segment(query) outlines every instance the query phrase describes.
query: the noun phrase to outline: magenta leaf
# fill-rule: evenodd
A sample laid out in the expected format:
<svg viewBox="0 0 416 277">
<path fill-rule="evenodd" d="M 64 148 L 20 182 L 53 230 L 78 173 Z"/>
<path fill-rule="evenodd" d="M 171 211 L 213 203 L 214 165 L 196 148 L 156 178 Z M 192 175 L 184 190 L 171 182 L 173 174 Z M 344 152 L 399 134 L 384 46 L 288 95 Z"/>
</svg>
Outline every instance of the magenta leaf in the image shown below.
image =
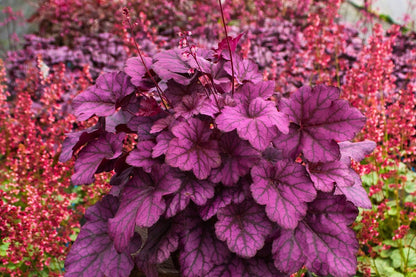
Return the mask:
<svg viewBox="0 0 416 277">
<path fill-rule="evenodd" d="M 110 133 L 105 133 L 107 134 L 103 134 L 97 139 L 88 143 L 81 151 L 80 149 L 79 155 L 74 167 L 75 172 L 70 180 L 76 185 L 89 184 L 94 181 L 94 175 L 103 161 L 104 159 L 109 160 L 114 159 L 118 157 L 122 154 L 122 150 L 123 140 L 125 136 L 125 133 L 114 134 Z"/>
<path fill-rule="evenodd" d="M 168 80 L 172 79 L 176 82 L 183 85 L 188 85 L 192 81 L 190 73 L 192 68 L 196 68 L 195 62 L 193 61 L 191 56 L 187 57 L 186 55 L 183 55 L 184 49 L 173 49 L 171 50 L 167 50 L 154 55 L 154 62 L 152 68 L 157 74 L 157 75 L 163 79 Z"/>
<path fill-rule="evenodd" d="M 212 170 L 210 178 L 214 183 L 222 182 L 224 185 L 229 186 L 236 184 L 240 177 L 248 173 L 250 169 L 259 158 L 259 153 L 249 145 L 246 141 L 242 141 L 235 132 L 231 132 L 223 134 L 220 140 L 219 145 L 221 153 L 221 157 L 222 163 L 221 167 Z"/>
<path fill-rule="evenodd" d="M 181 102 L 183 97 L 189 95 L 194 95 L 200 94 L 205 92 L 204 88 L 197 79 L 195 79 L 188 85 L 183 85 L 179 84 L 172 80 L 167 81 L 167 88 L 164 93 L 165 93 L 165 95 L 174 106 L 179 103 Z"/>
<path fill-rule="evenodd" d="M 211 169 L 220 166 L 221 162 L 221 158 L 219 153 L 217 141 L 209 139 L 212 132 L 209 128 L 208 124 L 196 118 L 192 118 L 186 122 L 183 122 L 172 128 L 172 132 L 175 138 L 170 141 L 168 150 L 166 153 L 166 163 L 174 167 L 179 167 L 180 169 L 185 171 L 192 170 L 195 175 L 198 179 L 205 179 L 209 176 Z"/>
<path fill-rule="evenodd" d="M 242 59 L 239 55 L 235 54 L 233 54 L 233 62 L 235 73 L 235 77 L 237 81 L 239 84 L 243 84 L 244 81 L 248 81 L 253 83 L 257 83 L 263 81 L 263 75 L 258 71 L 258 67 L 255 63 L 250 60 L 246 59 Z M 231 77 L 232 75 L 231 62 L 229 61 L 224 64 L 223 68 Z"/>
<path fill-rule="evenodd" d="M 130 113 L 126 111 L 121 110 L 105 118 L 105 130 L 108 132 L 115 133 L 120 130 L 131 131 L 127 128 L 124 128 L 131 119 L 134 116 L 130 114 Z"/>
<path fill-rule="evenodd" d="M 339 148 L 335 141 L 343 141 L 352 139 L 359 130 L 364 126 L 365 118 L 357 109 L 351 107 L 347 101 L 338 99 L 339 95 L 339 89 L 322 85 L 312 88 L 308 87 L 303 87 L 299 89 L 288 99 L 282 99 L 280 105 L 282 112 L 288 115 L 289 119 L 294 123 L 291 127 L 292 131 L 288 136 L 282 135 L 278 138 L 274 140 L 274 144 L 280 149 L 284 150 L 285 146 L 289 146 L 292 151 L 297 150 L 291 154 L 295 157 L 302 151 L 305 158 L 312 162 L 326 162 L 336 160 L 340 158 L 340 153 Z"/>
<path fill-rule="evenodd" d="M 326 192 L 330 192 L 334 189 L 334 184 L 337 184 L 337 187 L 345 188 L 346 187 L 350 187 L 355 183 L 354 174 L 356 175 L 355 171 L 348 166 L 343 163 L 339 161 L 335 161 L 328 163 L 308 163 L 306 167 L 310 176 L 310 177 L 314 184 L 316 189 Z"/>
<path fill-rule="evenodd" d="M 170 201 L 168 201 L 168 206 L 166 212 L 166 217 L 171 217 L 175 215 L 179 212 L 184 210 L 188 205 L 191 200 L 199 206 L 205 205 L 208 199 L 212 198 L 214 196 L 214 192 L 215 184 L 207 180 L 200 180 L 196 178 L 190 173 L 177 174 L 181 181 L 181 186 L 179 190 L 173 195 Z"/>
<path fill-rule="evenodd" d="M 131 77 L 131 83 L 136 86 L 141 87 L 143 87 L 146 81 L 143 80 L 144 75 L 146 74 L 146 70 L 144 65 L 139 57 L 134 57 L 127 59 L 124 71 L 127 75 Z M 152 63 L 152 59 L 148 57 L 144 57 L 144 60 L 147 68 L 150 69 Z"/>
<path fill-rule="evenodd" d="M 215 49 L 218 56 L 224 51 L 228 58 L 229 56 L 229 50 L 228 45 L 230 45 L 230 49 L 232 53 L 234 53 L 238 44 L 239 40 L 240 40 L 244 33 L 242 33 L 237 36 L 238 37 L 233 38 L 230 36 L 229 36 L 226 38 L 225 38 L 218 43 L 218 47 L 219 48 Z"/>
<path fill-rule="evenodd" d="M 179 189 L 180 184 L 180 180 L 174 177 L 170 168 L 165 165 L 155 165 L 152 169 L 152 175 L 143 172 L 139 172 L 125 186 L 120 198 L 121 205 L 115 217 L 109 221 L 109 233 L 114 239 L 115 246 L 117 250 L 121 251 L 127 247 L 129 241 L 133 235 L 135 226 L 142 227 L 150 227 L 158 221 L 160 216 L 165 212 L 166 206 L 165 200 L 161 197 L 172 193 Z"/>
<path fill-rule="evenodd" d="M 174 138 L 174 136 L 171 132 L 167 131 L 160 133 L 156 138 L 156 144 L 153 148 L 152 153 L 152 157 L 155 158 L 160 156 L 164 154 L 166 154 L 167 151 L 169 146 L 169 142 Z"/>
<path fill-rule="evenodd" d="M 251 186 L 252 195 L 256 202 L 262 205 L 266 205 L 266 212 L 268 217 L 273 221 L 277 223 L 282 227 L 288 229 L 295 229 L 299 221 L 306 215 L 307 209 L 307 203 L 313 200 L 316 195 L 316 191 L 303 166 L 288 160 L 282 160 L 275 163 L 264 162 L 253 167 L 251 171 L 253 182 Z"/>
<path fill-rule="evenodd" d="M 216 234 L 219 239 L 226 242 L 230 250 L 242 257 L 247 258 L 255 257 L 256 252 L 264 246 L 264 242 L 266 238 L 272 231 L 272 223 L 268 220 L 263 208 L 252 201 L 247 200 L 240 204 L 231 204 L 219 210 L 217 214 L 218 221 L 216 222 L 215 227 Z"/>
<path fill-rule="evenodd" d="M 117 198 L 107 195 L 104 199 L 88 209 L 85 216 L 87 221 L 82 228 L 67 257 L 65 263 L 65 276 L 76 277 L 83 276 L 87 277 L 94 276 L 102 277 L 109 276 L 128 276 L 133 268 L 133 260 L 130 254 L 136 252 L 141 243 L 138 239 L 133 240 L 134 244 L 127 251 L 119 252 L 115 249 L 112 241 L 107 232 L 107 221 L 115 215 L 119 204 Z"/>
<path fill-rule="evenodd" d="M 195 115 L 199 114 L 204 103 L 206 98 L 204 95 L 200 94 L 195 94 L 191 95 L 188 95 L 184 96 L 182 100 L 174 109 L 175 114 L 175 118 L 182 117 L 187 120 L 194 116 Z"/>
<path fill-rule="evenodd" d="M 326 193 L 318 193 L 317 197 L 313 202 L 309 204 L 307 216 L 299 224 L 296 230 L 292 231 L 287 230 L 283 230 L 281 236 L 274 241 L 272 250 L 275 258 L 275 264 L 278 269 L 283 270 L 289 273 L 294 273 L 299 269 L 300 261 L 305 261 L 305 266 L 311 271 L 318 275 L 323 276 L 329 275 L 343 277 L 351 276 L 355 274 L 357 265 L 356 254 L 358 250 L 358 243 L 354 231 L 348 227 L 355 219 L 358 214 L 358 209 L 351 203 L 346 201 L 344 196 L 336 196 Z M 278 252 L 285 251 L 283 255 Z M 285 250 L 281 247 L 286 245 Z M 289 237 L 291 233 L 294 237 Z M 289 272 L 285 269 L 290 268 Z M 287 249 L 291 246 L 290 250 Z"/>
<path fill-rule="evenodd" d="M 120 102 L 125 97 L 133 93 L 135 89 L 130 81 L 130 77 L 123 72 L 115 72 L 111 73 L 107 73 L 100 76 L 97 80 L 95 86 L 92 86 L 74 98 L 73 103 L 74 114 L 79 121 L 86 120 L 95 114 L 98 116 L 108 116 L 114 113 Z"/>
<path fill-rule="evenodd" d="M 130 152 L 126 159 L 126 163 L 130 165 L 143 168 L 145 172 L 150 172 L 152 165 L 153 165 L 158 162 L 152 158 L 152 150 L 155 145 L 156 144 L 152 141 L 141 141 L 137 142 L 136 147 L 133 151 Z"/>
<path fill-rule="evenodd" d="M 160 114 L 158 115 L 146 117 L 142 116 L 136 116 L 131 119 L 127 124 L 128 128 L 133 131 L 138 133 L 138 141 L 150 140 L 154 139 L 155 135 L 151 133 L 151 129 L 155 121 L 159 119 L 164 115 Z"/>
<path fill-rule="evenodd" d="M 234 107 L 226 106 L 222 111 L 222 112 L 216 119 L 217 126 L 221 131 L 228 132 L 232 131 L 236 129 L 239 136 L 243 139 L 248 140 L 253 147 L 261 151 L 267 148 L 270 143 L 270 137 L 267 135 L 270 131 L 271 127 L 275 126 L 284 133 L 288 133 L 289 122 L 286 116 L 278 111 L 272 102 L 266 101 L 260 98 L 256 98 L 250 102 L 249 106 L 245 106 L 241 104 Z"/>
<path fill-rule="evenodd" d="M 179 258 L 181 266 L 181 272 L 184 277 L 195 277 L 204 276 L 216 265 L 220 264 L 231 254 L 225 244 L 217 239 L 212 224 L 203 222 L 196 216 L 185 221 L 181 235 L 181 241 L 183 248 L 180 254 Z"/>
</svg>

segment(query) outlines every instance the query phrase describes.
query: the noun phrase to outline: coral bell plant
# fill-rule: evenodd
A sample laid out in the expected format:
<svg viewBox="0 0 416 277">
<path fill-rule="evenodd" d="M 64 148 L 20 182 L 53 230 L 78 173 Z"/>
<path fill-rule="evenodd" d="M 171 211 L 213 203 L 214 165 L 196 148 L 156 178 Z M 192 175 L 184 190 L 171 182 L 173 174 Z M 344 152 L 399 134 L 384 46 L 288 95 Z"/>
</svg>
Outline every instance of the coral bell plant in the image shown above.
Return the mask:
<svg viewBox="0 0 416 277">
<path fill-rule="evenodd" d="M 96 126 L 67 135 L 60 158 L 63 162 L 76 155 L 75 171 L 71 181 L 76 185 L 94 183 L 94 174 L 105 171 L 115 172 L 110 181 L 112 188 L 109 194 L 85 212 L 86 221 L 65 262 L 66 276 L 129 276 L 135 266 L 147 276 L 157 276 L 161 266 L 168 261 L 183 276 L 288 276 L 304 267 L 318 275 L 351 276 L 356 272 L 358 243 L 354 232 L 350 227 L 358 214 L 358 207 L 370 208 L 371 204 L 357 174 L 351 167 L 351 160 L 360 161 L 375 148 L 372 141 L 350 142 L 365 124 L 365 117 L 345 100 L 340 99 L 340 89 L 323 85 L 312 87 L 304 86 L 286 98 L 276 95 L 273 81 L 264 81 L 255 64 L 239 56 L 235 49 L 239 38 L 226 37 L 214 50 L 199 49 L 184 42 L 184 48 L 163 51 L 151 57 L 138 56 L 128 59 L 124 71 L 101 74 L 95 84 L 77 96 L 73 102 L 74 113 L 80 121 L 99 116 Z"/>
</svg>

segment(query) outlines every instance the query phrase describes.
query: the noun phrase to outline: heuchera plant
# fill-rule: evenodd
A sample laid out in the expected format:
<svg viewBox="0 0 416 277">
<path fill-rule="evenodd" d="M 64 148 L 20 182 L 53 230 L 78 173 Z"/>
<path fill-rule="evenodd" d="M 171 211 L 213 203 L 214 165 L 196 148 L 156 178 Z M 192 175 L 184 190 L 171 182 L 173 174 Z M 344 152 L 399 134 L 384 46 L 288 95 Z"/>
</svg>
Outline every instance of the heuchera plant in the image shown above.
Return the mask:
<svg viewBox="0 0 416 277">
<path fill-rule="evenodd" d="M 198 49 L 194 46 L 163 51 L 151 57 L 138 56 L 128 59 L 124 71 L 105 73 L 97 79 L 96 84 L 77 96 L 73 102 L 74 113 L 80 121 L 99 116 L 98 124 L 85 130 L 69 134 L 64 143 L 60 160 L 65 161 L 76 155 L 75 170 L 72 181 L 76 186 L 94 182 L 94 174 L 105 171 L 113 171 L 111 193 L 86 211 L 86 221 L 65 262 L 66 276 L 128 276 L 135 266 L 148 276 L 158 276 L 158 266 L 171 260 L 183 276 L 287 276 L 304 267 L 318 275 L 351 276 L 356 272 L 358 243 L 354 231 L 349 227 L 358 214 L 358 207 L 370 208 L 371 204 L 357 174 L 351 167 L 351 160 L 360 161 L 375 148 L 372 141 L 350 142 L 365 123 L 365 117 L 345 100 L 341 100 L 339 88 L 320 85 L 313 87 L 303 86 L 286 99 L 275 94 L 274 81 L 264 81 L 253 62 L 240 57 L 236 51 L 237 39 L 225 38 L 214 50 Z M 127 143 L 133 135 L 135 139 L 134 148 Z"/>
</svg>

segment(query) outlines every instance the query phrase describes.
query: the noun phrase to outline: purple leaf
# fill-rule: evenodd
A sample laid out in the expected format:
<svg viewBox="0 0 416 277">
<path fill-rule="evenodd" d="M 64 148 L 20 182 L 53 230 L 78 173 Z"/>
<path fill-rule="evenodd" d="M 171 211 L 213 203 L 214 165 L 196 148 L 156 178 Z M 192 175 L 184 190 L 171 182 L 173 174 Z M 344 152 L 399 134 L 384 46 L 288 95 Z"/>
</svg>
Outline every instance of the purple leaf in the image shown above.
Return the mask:
<svg viewBox="0 0 416 277">
<path fill-rule="evenodd" d="M 205 221 L 216 215 L 219 209 L 227 206 L 232 203 L 240 203 L 244 201 L 245 197 L 244 193 L 238 185 L 233 187 L 225 187 L 217 188 L 214 198 L 208 200 L 206 204 L 200 209 L 200 213 L 201 217 Z"/>
<path fill-rule="evenodd" d="M 355 171 L 340 161 L 336 161 L 328 163 L 308 163 L 306 167 L 310 176 L 310 177 L 314 184 L 316 189 L 326 192 L 331 192 L 334 187 L 335 182 L 338 187 L 344 188 L 345 187 L 351 187 L 354 183 L 354 177 Z"/>
<path fill-rule="evenodd" d="M 271 127 L 275 126 L 284 133 L 288 133 L 289 123 L 286 116 L 278 111 L 272 101 L 266 101 L 260 98 L 257 98 L 251 101 L 249 106 L 238 105 L 234 107 L 225 106 L 221 114 L 217 117 L 216 121 L 218 129 L 225 132 L 229 132 L 236 129 L 239 136 L 243 139 L 248 140 L 253 147 L 261 151 L 265 149 L 269 146 L 270 142 L 268 134 L 270 131 Z"/>
<path fill-rule="evenodd" d="M 192 80 L 190 74 L 192 68 L 196 68 L 195 62 L 193 61 L 191 56 L 187 57 L 183 55 L 184 49 L 173 49 L 160 52 L 154 56 L 154 62 L 152 68 L 160 78 L 167 80 L 173 79 L 176 82 L 183 85 L 188 85 Z"/>
<path fill-rule="evenodd" d="M 107 132 L 116 133 L 118 129 L 117 128 L 121 125 L 126 125 L 130 120 L 133 116 L 128 112 L 121 110 L 112 115 L 105 117 L 105 128 Z"/>
<path fill-rule="evenodd" d="M 343 277 L 351 276 L 355 274 L 357 265 L 356 254 L 358 250 L 358 243 L 354 231 L 348 227 L 355 219 L 358 214 L 358 209 L 351 203 L 346 201 L 344 196 L 336 196 L 326 193 L 318 193 L 317 197 L 313 202 L 309 204 L 307 216 L 299 224 L 296 230 L 292 231 L 287 230 L 283 230 L 281 236 L 274 241 L 272 251 L 275 258 L 275 264 L 278 269 L 288 271 L 285 269 L 290 268 L 289 273 L 295 273 L 300 267 L 300 261 L 305 261 L 305 266 L 311 271 L 318 275 L 323 276 L 329 275 Z M 279 251 L 285 251 L 281 255 Z"/>
<path fill-rule="evenodd" d="M 188 95 L 184 96 L 182 100 L 174 109 L 175 114 L 175 118 L 182 117 L 185 119 L 189 119 L 195 115 L 199 114 L 203 104 L 206 98 L 204 95 L 200 94 L 195 94 L 191 95 Z"/>
<path fill-rule="evenodd" d="M 345 164 L 349 165 L 350 163 L 349 157 L 350 158 L 351 158 L 358 162 L 362 161 L 365 157 L 367 155 L 371 154 L 375 148 L 377 146 L 375 142 L 367 140 L 364 141 L 355 143 L 347 141 L 339 143 L 341 154 L 341 159 Z"/>
<path fill-rule="evenodd" d="M 115 134 L 107 133 L 103 134 L 97 139 L 88 143 L 79 153 L 78 159 L 75 163 L 75 172 L 71 179 L 74 185 L 89 184 L 94 181 L 94 175 L 99 167 L 101 163 L 104 159 L 110 160 L 118 157 L 122 154 L 122 150 L 123 142 L 125 135 L 124 133 Z"/>
<path fill-rule="evenodd" d="M 345 195 L 346 199 L 351 202 L 355 205 L 366 209 L 370 209 L 372 208 L 372 204 L 368 196 L 367 192 L 362 186 L 361 180 L 359 175 L 358 174 L 354 172 L 352 175 L 354 179 L 354 183 L 353 186 L 347 187 L 342 187 L 336 186 L 334 194 L 337 195 Z"/>
<path fill-rule="evenodd" d="M 82 228 L 65 261 L 65 276 L 75 277 L 82 276 L 88 277 L 93 276 L 103 277 L 106 276 L 128 276 L 133 268 L 133 260 L 130 254 L 136 251 L 140 245 L 140 240 L 135 240 L 133 248 L 127 249 L 130 251 L 121 252 L 117 252 L 107 232 L 107 220 L 113 217 L 117 210 L 118 206 L 118 199 L 112 196 L 106 196 L 98 203 L 87 210 L 86 215 L 87 222 Z"/>
<path fill-rule="evenodd" d="M 169 115 L 156 121 L 154 123 L 151 129 L 150 133 L 154 134 L 155 133 L 161 132 L 166 129 L 170 127 L 174 121 L 174 117 L 171 115 Z"/>
<path fill-rule="evenodd" d="M 305 168 L 301 165 L 288 160 L 284 160 L 271 163 L 264 162 L 253 167 L 251 171 L 253 182 L 251 186 L 252 195 L 256 202 L 262 205 L 266 205 L 266 213 L 271 220 L 277 223 L 282 227 L 288 229 L 295 229 L 299 221 L 306 215 L 307 209 L 307 203 L 313 200 L 316 196 L 316 192 L 311 181 L 307 175 Z"/>
<path fill-rule="evenodd" d="M 226 38 L 225 38 L 218 43 L 218 47 L 219 48 L 215 49 L 218 56 L 224 51 L 224 53 L 228 54 L 228 58 L 229 56 L 229 51 L 230 49 L 232 53 L 234 53 L 238 44 L 239 40 L 240 40 L 244 33 L 242 33 L 237 36 L 238 37 L 233 38 L 230 36 L 229 36 Z M 230 48 L 229 50 L 228 46 L 229 44 Z"/>
<path fill-rule="evenodd" d="M 262 74 L 258 72 L 258 68 L 257 64 L 247 59 L 242 59 L 239 55 L 235 54 L 233 54 L 233 61 L 235 78 L 239 84 L 243 84 L 244 81 L 248 81 L 253 83 L 257 83 L 263 81 L 263 76 Z M 231 63 L 230 61 L 225 63 L 223 68 L 231 77 L 232 75 Z"/>
<path fill-rule="evenodd" d="M 197 180 L 193 174 L 185 173 L 181 173 L 183 174 L 178 174 L 181 181 L 181 186 L 179 190 L 173 195 L 171 200 L 168 202 L 168 206 L 166 212 L 166 217 L 171 217 L 175 215 L 179 212 L 184 210 L 188 205 L 191 200 L 199 206 L 205 205 L 208 199 L 212 198 L 214 195 L 214 190 L 215 184 L 207 180 Z"/>
<path fill-rule="evenodd" d="M 198 179 L 204 179 L 208 177 L 212 168 L 218 167 L 221 163 L 221 158 L 219 154 L 217 141 L 209 139 L 212 132 L 207 124 L 200 120 L 195 118 L 193 118 L 185 122 L 183 122 L 172 128 L 172 132 L 176 137 L 170 141 L 168 150 L 166 154 L 166 163 L 174 167 L 178 167 L 183 171 L 192 170 L 195 175 Z"/>
<path fill-rule="evenodd" d="M 167 88 L 164 93 L 167 98 L 174 106 L 182 101 L 183 97 L 187 95 L 195 95 L 200 94 L 205 92 L 204 88 L 197 79 L 195 79 L 188 85 L 183 85 L 179 84 L 172 80 L 167 81 Z"/>
<path fill-rule="evenodd" d="M 183 249 L 180 253 L 179 259 L 181 266 L 181 272 L 183 276 L 190 277 L 195 277 L 204 276 L 208 272 L 216 265 L 220 264 L 231 254 L 225 244 L 217 239 L 212 225 L 202 221 L 197 217 L 186 220 L 183 226 L 184 231 L 181 234 L 181 242 L 183 246 Z"/>
<path fill-rule="evenodd" d="M 161 118 L 162 114 L 158 114 L 160 115 L 150 116 L 151 117 L 137 116 L 133 117 L 127 124 L 128 128 L 130 128 L 132 131 L 137 132 L 139 141 L 147 140 L 151 140 L 154 139 L 155 135 L 151 133 L 151 129 L 153 125 L 157 120 Z"/>
<path fill-rule="evenodd" d="M 123 72 L 115 72 L 111 73 L 107 73 L 100 76 L 97 80 L 95 86 L 92 86 L 74 98 L 73 103 L 74 115 L 81 121 L 86 120 L 95 114 L 98 116 L 108 116 L 114 113 L 120 101 L 125 97 L 134 92 L 135 88 L 130 82 L 130 77 Z"/>
<path fill-rule="evenodd" d="M 174 177 L 169 167 L 165 165 L 155 165 L 152 169 L 152 174 L 150 175 L 143 172 L 135 175 L 125 187 L 120 198 L 121 205 L 115 217 L 109 221 L 109 233 L 114 239 L 115 247 L 120 251 L 126 248 L 130 239 L 133 235 L 135 226 L 142 227 L 150 227 L 158 221 L 160 216 L 165 212 L 166 206 L 165 200 L 161 197 L 172 193 L 179 189 L 180 184 L 180 180 Z"/>
<path fill-rule="evenodd" d="M 137 142 L 136 147 L 133 151 L 130 152 L 126 159 L 126 163 L 130 165 L 143 168 L 145 172 L 150 172 L 152 166 L 158 162 L 152 158 L 152 150 L 155 145 L 156 144 L 152 141 L 141 141 Z"/>
<path fill-rule="evenodd" d="M 125 66 L 124 71 L 127 75 L 131 77 L 131 83 L 136 86 L 141 87 L 143 87 L 145 80 L 144 82 L 143 78 L 146 73 L 146 70 L 140 58 L 138 57 L 132 57 L 127 60 Z M 152 59 L 148 57 L 144 57 L 144 60 L 147 68 L 150 69 L 150 68 L 152 64 Z"/>
<path fill-rule="evenodd" d="M 238 182 L 240 177 L 248 173 L 250 169 L 259 158 L 259 153 L 249 145 L 246 141 L 242 141 L 235 132 L 222 134 L 219 144 L 221 155 L 222 164 L 220 168 L 213 169 L 210 178 L 215 183 L 221 182 L 227 186 L 231 186 Z"/>
<path fill-rule="evenodd" d="M 274 92 L 275 85 L 275 81 L 265 81 L 254 84 L 252 83 L 246 83 L 239 88 L 236 92 L 235 94 L 235 98 L 239 99 L 241 103 L 246 104 L 244 105 L 249 105 L 251 101 L 258 97 L 259 97 L 265 100 L 272 96 Z"/>
<path fill-rule="evenodd" d="M 244 258 L 250 258 L 255 256 L 256 252 L 264 246 L 264 242 L 266 238 L 272 231 L 272 223 L 267 218 L 262 207 L 261 207 L 254 202 L 246 200 L 246 201 L 240 204 L 231 204 L 228 206 L 220 209 L 217 214 L 218 221 L 216 222 L 215 227 L 216 234 L 219 239 L 227 242 L 228 248 L 233 252 Z"/>
<path fill-rule="evenodd" d="M 169 131 L 167 131 L 160 133 L 156 138 L 156 144 L 153 148 L 152 153 L 152 157 L 155 158 L 160 156 L 164 154 L 166 154 L 167 151 L 169 146 L 169 142 L 174 138 L 173 134 Z"/>
<path fill-rule="evenodd" d="M 303 87 L 299 89 L 288 99 L 282 99 L 280 105 L 282 112 L 288 115 L 289 119 L 295 124 L 291 124 L 291 132 L 288 136 L 282 135 L 273 141 L 277 148 L 284 150 L 285 146 L 290 146 L 291 151 L 296 150 L 291 156 L 295 157 L 302 151 L 306 159 L 312 162 L 326 162 L 336 160 L 340 158 L 339 147 L 334 140 L 341 141 L 352 139 L 359 130 L 364 126 L 365 118 L 357 109 L 351 107 L 347 101 L 338 99 L 339 95 L 339 89 L 322 85 L 311 88 L 309 87 Z"/>
</svg>

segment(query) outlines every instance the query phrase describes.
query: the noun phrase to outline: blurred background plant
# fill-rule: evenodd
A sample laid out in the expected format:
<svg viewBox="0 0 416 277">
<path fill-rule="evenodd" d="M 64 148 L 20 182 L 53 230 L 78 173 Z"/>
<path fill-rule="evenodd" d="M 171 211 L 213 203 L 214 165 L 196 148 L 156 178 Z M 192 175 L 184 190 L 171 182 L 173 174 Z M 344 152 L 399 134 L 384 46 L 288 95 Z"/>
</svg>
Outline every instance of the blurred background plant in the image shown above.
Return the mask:
<svg viewBox="0 0 416 277">
<path fill-rule="evenodd" d="M 63 261 L 78 232 L 85 209 L 96 201 L 108 190 L 107 177 L 103 174 L 93 186 L 75 187 L 69 183 L 73 162 L 62 164 L 57 160 L 65 133 L 81 127 L 70 114 L 71 99 L 92 83 L 101 72 L 121 69 L 128 57 L 135 55 L 131 34 L 126 30 L 121 11 L 121 7 L 128 7 L 135 26 L 134 36 L 145 54 L 152 54 L 163 48 L 177 47 L 181 38 L 176 34 L 180 31 L 192 32 L 189 42 L 202 47 L 214 47 L 223 36 L 218 14 L 214 8 L 218 1 L 210 0 L 189 1 L 137 0 L 42 0 L 33 4 L 33 13 L 26 22 L 19 10 L 2 6 L 2 29 L 8 32 L 2 41 L 0 85 L 0 208 L 2 216 L 0 221 L 0 273 L 5 276 L 59 276 L 63 274 Z M 293 1 L 289 0 L 233 0 L 225 2 L 224 9 L 231 36 L 244 33 L 239 46 L 246 57 L 253 59 L 264 73 L 264 78 L 276 81 L 277 92 L 285 96 L 304 84 L 313 85 L 323 83 L 341 87 L 343 95 L 367 116 L 367 125 L 358 140 L 369 139 L 377 142 L 378 146 L 372 155 L 356 166 L 373 203 L 372 210 L 362 210 L 354 226 L 360 241 L 358 276 L 416 276 L 416 224 L 415 220 L 416 186 L 415 159 L 416 141 L 416 34 L 414 30 L 414 18 L 408 16 L 402 22 L 376 11 L 376 1 L 316 0 Z M 14 30 L 20 24 L 33 26 L 21 37 Z M 352 10 L 357 17 L 354 25 L 344 20 Z M 410 0 L 408 14 L 412 14 Z M 395 20 L 402 25 L 394 25 Z"/>
</svg>

